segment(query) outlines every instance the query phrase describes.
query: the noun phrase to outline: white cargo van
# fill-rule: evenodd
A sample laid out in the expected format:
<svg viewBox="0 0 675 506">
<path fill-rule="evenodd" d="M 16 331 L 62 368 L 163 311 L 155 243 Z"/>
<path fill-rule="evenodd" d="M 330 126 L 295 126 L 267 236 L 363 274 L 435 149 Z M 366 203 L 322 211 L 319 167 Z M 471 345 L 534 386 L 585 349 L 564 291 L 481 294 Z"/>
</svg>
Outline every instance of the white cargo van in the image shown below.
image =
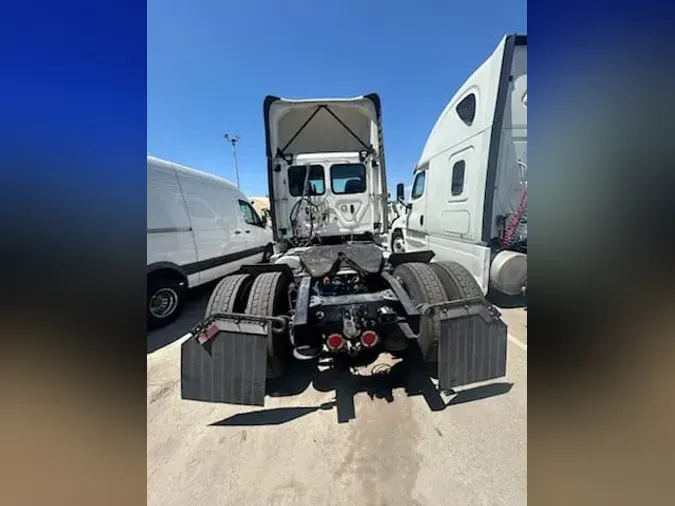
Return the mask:
<svg viewBox="0 0 675 506">
<path fill-rule="evenodd" d="M 396 220 L 391 226 L 389 244 L 392 249 L 410 251 L 432 249 L 435 254 L 434 261 L 455 261 L 468 268 L 486 293 L 489 287 L 510 296 L 525 291 L 527 275 L 527 35 L 508 35 L 503 38 L 494 52 L 469 78 L 459 89 L 441 114 L 428 137 L 420 159 L 414 169 L 411 197 L 404 216 Z M 402 202 L 404 185 L 397 185 L 397 199 Z"/>
<path fill-rule="evenodd" d="M 237 270 L 240 266 L 269 259 L 273 251 L 272 233 L 251 205 L 248 198 L 232 184 L 225 179 L 153 157 L 147 156 L 147 311 L 148 325 L 152 328 L 168 323 L 178 316 L 188 289 L 225 276 Z"/>
</svg>

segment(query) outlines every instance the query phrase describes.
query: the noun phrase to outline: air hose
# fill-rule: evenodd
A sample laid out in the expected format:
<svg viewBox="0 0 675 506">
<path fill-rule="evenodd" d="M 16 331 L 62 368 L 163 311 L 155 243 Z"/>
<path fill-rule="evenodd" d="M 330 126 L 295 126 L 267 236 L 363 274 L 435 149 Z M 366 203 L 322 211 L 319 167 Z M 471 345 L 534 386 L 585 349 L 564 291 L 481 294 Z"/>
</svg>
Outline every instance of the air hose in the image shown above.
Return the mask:
<svg viewBox="0 0 675 506">
<path fill-rule="evenodd" d="M 511 246 L 513 242 L 513 238 L 515 233 L 522 222 L 523 217 L 526 216 L 527 208 L 527 183 L 525 179 L 523 182 L 523 189 L 521 195 L 519 204 L 515 212 L 511 216 L 505 227 L 504 233 L 501 240 L 501 246 L 504 248 Z M 527 171 L 527 165 L 519 160 L 519 165 Z"/>
</svg>

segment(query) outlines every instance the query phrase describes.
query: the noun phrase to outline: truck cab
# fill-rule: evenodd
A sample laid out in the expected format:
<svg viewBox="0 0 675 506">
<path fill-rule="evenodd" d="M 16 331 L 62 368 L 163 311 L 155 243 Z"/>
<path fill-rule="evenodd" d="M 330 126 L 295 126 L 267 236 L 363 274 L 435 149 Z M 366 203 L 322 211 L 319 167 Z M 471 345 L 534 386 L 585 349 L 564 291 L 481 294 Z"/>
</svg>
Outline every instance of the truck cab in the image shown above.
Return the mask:
<svg viewBox="0 0 675 506">
<path fill-rule="evenodd" d="M 397 236 L 405 251 L 433 250 L 437 261 L 455 261 L 467 268 L 474 275 L 485 294 L 490 288 L 509 295 L 521 294 L 525 289 L 527 276 L 527 37 L 523 35 L 510 35 L 503 38 L 492 54 L 457 91 L 440 116 L 429 135 L 420 158 L 413 171 L 412 190 L 405 217 L 391 228 L 391 244 Z M 403 195 L 403 183 L 397 185 L 397 197 L 401 202 Z"/>
<path fill-rule="evenodd" d="M 354 98 L 322 100 L 293 100 L 270 96 L 265 99 L 264 108 L 266 130 L 270 208 L 275 239 L 282 249 L 304 244 L 339 242 L 345 239 L 369 239 L 388 230 L 387 213 L 385 162 L 382 141 L 381 112 L 379 98 L 374 94 Z"/>
</svg>

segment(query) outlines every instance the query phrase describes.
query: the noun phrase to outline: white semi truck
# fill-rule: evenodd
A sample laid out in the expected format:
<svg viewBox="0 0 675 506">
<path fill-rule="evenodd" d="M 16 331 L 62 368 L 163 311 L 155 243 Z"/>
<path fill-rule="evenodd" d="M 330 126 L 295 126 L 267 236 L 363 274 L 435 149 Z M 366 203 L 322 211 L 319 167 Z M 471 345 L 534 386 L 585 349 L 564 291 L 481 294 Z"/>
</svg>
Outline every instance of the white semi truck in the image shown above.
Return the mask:
<svg viewBox="0 0 675 506">
<path fill-rule="evenodd" d="M 527 35 L 508 35 L 503 38 L 494 52 L 457 91 L 436 122 L 427 140 L 419 160 L 414 169 L 411 195 L 404 214 L 392 223 L 388 241 L 392 251 L 407 251 L 434 250 L 434 261 L 455 261 L 469 270 L 485 293 L 490 289 L 509 295 L 521 294 L 525 291 L 527 280 Z M 402 202 L 404 185 L 397 184 L 397 199 Z"/>
<path fill-rule="evenodd" d="M 382 351 L 410 359 L 416 350 L 438 378 L 442 390 L 505 376 L 507 331 L 498 311 L 486 299 L 471 273 L 457 262 L 428 262 L 435 256 L 431 250 L 389 254 L 375 239 L 388 232 L 388 202 L 380 99 L 375 93 L 354 98 L 297 100 L 267 96 L 264 106 L 270 209 L 276 252 L 268 264 L 251 264 L 224 278 L 213 291 L 205 316 L 182 345 L 181 388 L 183 399 L 240 404 L 263 405 L 267 380 L 291 373 L 292 360 L 321 361 L 348 374 L 351 367 L 374 361 Z"/>
</svg>

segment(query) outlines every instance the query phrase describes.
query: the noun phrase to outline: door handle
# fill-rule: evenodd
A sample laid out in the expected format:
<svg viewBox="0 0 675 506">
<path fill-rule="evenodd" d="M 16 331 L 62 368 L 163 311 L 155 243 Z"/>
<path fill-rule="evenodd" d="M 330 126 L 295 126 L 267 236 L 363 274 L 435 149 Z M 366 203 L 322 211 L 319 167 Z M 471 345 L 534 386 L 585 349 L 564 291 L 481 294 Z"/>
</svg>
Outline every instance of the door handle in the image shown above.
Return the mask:
<svg viewBox="0 0 675 506">
<path fill-rule="evenodd" d="M 420 218 L 420 225 L 423 225 L 424 221 L 424 215 L 421 215 Z"/>
<path fill-rule="evenodd" d="M 241 234 L 241 230 L 235 230 L 234 233 L 237 234 Z"/>
</svg>

